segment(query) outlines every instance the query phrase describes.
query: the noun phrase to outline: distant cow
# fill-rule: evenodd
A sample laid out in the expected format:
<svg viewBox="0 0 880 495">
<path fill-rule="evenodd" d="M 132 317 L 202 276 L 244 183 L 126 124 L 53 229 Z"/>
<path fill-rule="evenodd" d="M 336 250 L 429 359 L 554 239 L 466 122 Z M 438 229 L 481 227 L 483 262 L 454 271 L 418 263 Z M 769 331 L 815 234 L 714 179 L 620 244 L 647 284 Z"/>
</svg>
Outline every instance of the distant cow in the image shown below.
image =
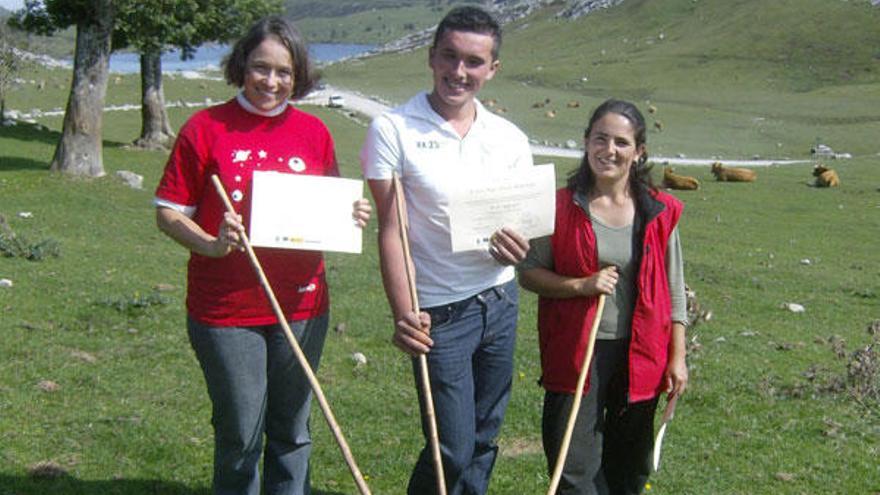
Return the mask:
<svg viewBox="0 0 880 495">
<path fill-rule="evenodd" d="M 813 171 L 813 176 L 816 177 L 814 184 L 815 187 L 839 187 L 839 177 L 835 170 L 829 168 L 821 164 L 815 164 Z"/>
<path fill-rule="evenodd" d="M 694 177 L 679 175 L 674 173 L 674 169 L 670 167 L 665 167 L 664 169 L 662 185 L 668 189 L 681 190 L 697 190 L 699 187 L 699 181 Z"/>
<path fill-rule="evenodd" d="M 711 171 L 715 176 L 718 181 L 733 182 L 752 182 L 756 180 L 757 175 L 755 171 L 749 169 L 741 168 L 723 167 L 719 161 L 712 164 Z"/>
<path fill-rule="evenodd" d="M 576 100 L 572 100 L 567 103 L 567 108 L 579 108 L 580 106 L 580 102 Z"/>
</svg>

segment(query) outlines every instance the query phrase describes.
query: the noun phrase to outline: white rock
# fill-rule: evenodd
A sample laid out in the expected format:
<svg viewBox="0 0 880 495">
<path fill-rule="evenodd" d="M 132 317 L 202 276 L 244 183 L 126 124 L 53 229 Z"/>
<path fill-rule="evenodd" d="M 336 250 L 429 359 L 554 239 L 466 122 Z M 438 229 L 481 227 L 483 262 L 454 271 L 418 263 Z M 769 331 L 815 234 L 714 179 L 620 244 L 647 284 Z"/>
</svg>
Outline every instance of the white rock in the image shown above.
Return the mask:
<svg viewBox="0 0 880 495">
<path fill-rule="evenodd" d="M 805 312 L 805 308 L 803 305 L 795 303 L 783 303 L 782 308 L 794 313 L 801 313 Z"/>
<path fill-rule="evenodd" d="M 143 189 L 143 176 L 130 171 L 122 170 L 116 172 L 116 176 L 118 177 L 129 186 L 134 189 Z"/>
<path fill-rule="evenodd" d="M 13 286 L 13 282 L 9 279 L 0 279 L 0 287 L 4 288 L 8 288 Z"/>
</svg>

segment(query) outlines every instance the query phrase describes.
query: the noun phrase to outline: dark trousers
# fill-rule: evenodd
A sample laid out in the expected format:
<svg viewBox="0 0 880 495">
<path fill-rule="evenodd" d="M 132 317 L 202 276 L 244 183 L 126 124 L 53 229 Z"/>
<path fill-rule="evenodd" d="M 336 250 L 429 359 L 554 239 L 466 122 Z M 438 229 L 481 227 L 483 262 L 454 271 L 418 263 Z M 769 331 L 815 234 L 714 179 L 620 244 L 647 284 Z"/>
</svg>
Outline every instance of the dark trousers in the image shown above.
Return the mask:
<svg viewBox="0 0 880 495">
<path fill-rule="evenodd" d="M 626 495 L 641 494 L 650 474 L 653 443 L 653 421 L 658 399 L 631 404 L 627 404 L 628 374 L 628 340 L 597 340 L 590 371 L 590 387 L 580 406 L 558 490 L 556 495 Z M 545 392 L 542 426 L 543 442 L 549 472 L 553 472 L 574 398 L 573 394 L 549 392 Z"/>
</svg>

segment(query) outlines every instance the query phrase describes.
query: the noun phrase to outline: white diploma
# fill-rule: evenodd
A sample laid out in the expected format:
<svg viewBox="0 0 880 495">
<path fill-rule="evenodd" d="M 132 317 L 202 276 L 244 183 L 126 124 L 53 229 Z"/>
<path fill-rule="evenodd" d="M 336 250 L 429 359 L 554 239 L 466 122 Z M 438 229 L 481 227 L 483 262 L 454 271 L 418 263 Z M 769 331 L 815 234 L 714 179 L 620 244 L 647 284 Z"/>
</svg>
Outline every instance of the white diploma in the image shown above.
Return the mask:
<svg viewBox="0 0 880 495">
<path fill-rule="evenodd" d="M 354 202 L 362 197 L 363 183 L 359 180 L 320 176 L 302 175 L 273 172 L 254 172 L 252 182 L 252 200 L 249 237 L 252 245 L 262 247 L 331 251 L 357 253 L 362 252 L 362 229 L 358 227 L 352 215 Z"/>
<path fill-rule="evenodd" d="M 449 214 L 452 251 L 456 252 L 488 248 L 491 235 L 502 227 L 510 227 L 524 237 L 529 239 L 551 234 L 554 228 L 555 214 L 555 170 L 553 164 L 543 164 L 506 172 L 501 175 L 477 175 L 462 177 L 459 186 L 450 196 Z"/>
</svg>

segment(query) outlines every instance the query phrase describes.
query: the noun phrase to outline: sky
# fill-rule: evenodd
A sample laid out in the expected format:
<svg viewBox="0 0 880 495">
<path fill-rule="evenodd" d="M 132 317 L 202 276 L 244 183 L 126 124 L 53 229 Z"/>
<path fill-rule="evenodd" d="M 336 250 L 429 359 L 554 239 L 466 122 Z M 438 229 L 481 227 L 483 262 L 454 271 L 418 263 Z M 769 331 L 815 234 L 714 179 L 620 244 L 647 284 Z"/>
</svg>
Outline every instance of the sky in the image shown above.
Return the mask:
<svg viewBox="0 0 880 495">
<path fill-rule="evenodd" d="M 0 6 L 8 10 L 16 10 L 22 8 L 24 5 L 24 0 L 0 0 Z"/>
</svg>

